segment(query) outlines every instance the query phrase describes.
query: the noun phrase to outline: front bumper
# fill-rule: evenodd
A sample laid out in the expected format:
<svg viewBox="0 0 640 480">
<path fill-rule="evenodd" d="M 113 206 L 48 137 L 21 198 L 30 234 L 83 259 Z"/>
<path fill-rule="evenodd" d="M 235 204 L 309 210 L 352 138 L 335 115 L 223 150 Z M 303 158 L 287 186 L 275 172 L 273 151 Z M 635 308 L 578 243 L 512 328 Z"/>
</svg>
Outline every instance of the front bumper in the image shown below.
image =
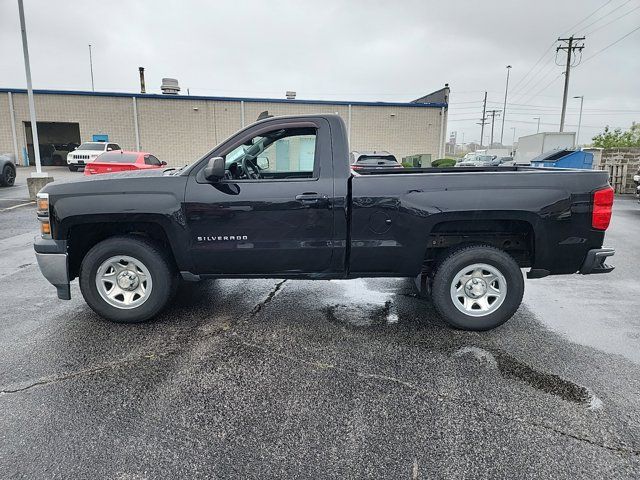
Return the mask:
<svg viewBox="0 0 640 480">
<path fill-rule="evenodd" d="M 584 275 L 588 274 L 609 273 L 616 267 L 605 264 L 606 258 L 614 255 L 616 251 L 612 248 L 601 248 L 599 249 L 595 249 L 589 250 L 581 268 L 579 272 Z"/>
<path fill-rule="evenodd" d="M 68 265 L 68 256 L 66 252 L 66 241 L 49 240 L 36 237 L 34 244 L 34 248 L 37 261 L 42 274 L 57 290 L 58 299 L 70 300 L 70 287 Z"/>
</svg>

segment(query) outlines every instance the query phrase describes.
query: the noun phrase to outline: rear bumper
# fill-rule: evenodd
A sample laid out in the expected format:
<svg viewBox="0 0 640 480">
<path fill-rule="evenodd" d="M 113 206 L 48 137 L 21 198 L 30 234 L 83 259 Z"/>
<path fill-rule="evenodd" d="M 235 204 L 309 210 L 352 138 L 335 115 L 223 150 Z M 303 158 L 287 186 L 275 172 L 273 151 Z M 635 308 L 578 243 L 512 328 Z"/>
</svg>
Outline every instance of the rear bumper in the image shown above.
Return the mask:
<svg viewBox="0 0 640 480">
<path fill-rule="evenodd" d="M 34 248 L 37 261 L 42 274 L 57 290 L 58 299 L 70 300 L 70 287 L 68 265 L 68 256 L 66 252 L 66 241 L 47 240 L 36 236 L 34 243 Z"/>
<path fill-rule="evenodd" d="M 605 264 L 606 258 L 614 255 L 616 251 L 612 248 L 602 248 L 596 249 L 589 250 L 584 261 L 579 273 L 584 275 L 588 274 L 609 273 L 616 267 Z"/>
</svg>

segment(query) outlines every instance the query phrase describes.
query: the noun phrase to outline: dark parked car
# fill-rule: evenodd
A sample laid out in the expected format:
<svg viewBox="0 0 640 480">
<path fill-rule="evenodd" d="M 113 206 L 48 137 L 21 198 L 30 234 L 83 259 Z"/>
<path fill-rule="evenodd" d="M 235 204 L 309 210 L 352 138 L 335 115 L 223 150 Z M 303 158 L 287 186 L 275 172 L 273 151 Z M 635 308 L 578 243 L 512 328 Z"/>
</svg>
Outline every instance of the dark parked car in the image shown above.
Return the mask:
<svg viewBox="0 0 640 480">
<path fill-rule="evenodd" d="M 396 157 L 388 152 L 384 151 L 358 152 L 351 152 L 351 169 L 355 171 L 395 168 L 404 168 L 397 160 Z"/>
<path fill-rule="evenodd" d="M 604 263 L 615 251 L 602 245 L 612 212 L 613 194 L 606 172 L 515 167 L 427 168 L 350 171 L 346 126 L 337 114 L 267 118 L 241 130 L 191 165 L 177 170 L 152 170 L 91 176 L 75 182 L 47 184 L 39 193 L 38 210 L 42 234 L 34 246 L 41 272 L 57 289 L 59 298 L 70 299 L 70 281 L 77 277 L 86 302 L 99 314 L 116 322 L 139 322 L 152 318 L 167 305 L 175 291 L 178 277 L 188 280 L 207 278 L 262 278 L 325 279 L 369 277 L 410 277 L 430 297 L 443 318 L 458 329 L 487 330 L 509 320 L 521 303 L 524 290 L 523 267 L 531 279 L 550 275 L 608 273 L 614 268 Z"/>
<path fill-rule="evenodd" d="M 0 155 L 0 186 L 6 187 L 7 186 L 13 186 L 15 182 L 16 174 L 16 169 L 15 165 L 12 160 L 8 155 Z"/>
</svg>

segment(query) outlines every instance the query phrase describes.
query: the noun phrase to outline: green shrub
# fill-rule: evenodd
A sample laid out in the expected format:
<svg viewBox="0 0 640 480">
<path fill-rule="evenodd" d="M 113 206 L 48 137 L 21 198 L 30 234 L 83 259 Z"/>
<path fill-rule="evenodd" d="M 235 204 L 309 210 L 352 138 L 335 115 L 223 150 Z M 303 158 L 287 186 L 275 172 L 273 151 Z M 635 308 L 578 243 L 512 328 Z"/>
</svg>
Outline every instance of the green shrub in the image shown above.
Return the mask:
<svg viewBox="0 0 640 480">
<path fill-rule="evenodd" d="M 440 168 L 453 167 L 457 164 L 455 159 L 447 158 L 442 158 L 436 160 L 432 162 L 432 167 L 436 168 Z"/>
</svg>

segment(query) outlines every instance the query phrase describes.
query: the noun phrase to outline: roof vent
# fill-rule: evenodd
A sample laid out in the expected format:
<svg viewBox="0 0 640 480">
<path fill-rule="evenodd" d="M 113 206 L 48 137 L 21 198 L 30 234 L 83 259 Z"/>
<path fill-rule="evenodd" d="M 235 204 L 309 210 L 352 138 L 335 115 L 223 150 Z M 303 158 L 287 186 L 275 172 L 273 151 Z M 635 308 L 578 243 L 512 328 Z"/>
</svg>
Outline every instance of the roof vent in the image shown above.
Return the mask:
<svg viewBox="0 0 640 480">
<path fill-rule="evenodd" d="M 160 87 L 163 94 L 172 95 L 176 95 L 179 93 L 180 89 L 177 79 L 169 78 L 163 78 L 162 81 L 161 87 Z"/>
<path fill-rule="evenodd" d="M 296 92 L 294 91 L 286 91 L 286 98 L 290 100 L 294 100 L 296 97 Z"/>
</svg>

